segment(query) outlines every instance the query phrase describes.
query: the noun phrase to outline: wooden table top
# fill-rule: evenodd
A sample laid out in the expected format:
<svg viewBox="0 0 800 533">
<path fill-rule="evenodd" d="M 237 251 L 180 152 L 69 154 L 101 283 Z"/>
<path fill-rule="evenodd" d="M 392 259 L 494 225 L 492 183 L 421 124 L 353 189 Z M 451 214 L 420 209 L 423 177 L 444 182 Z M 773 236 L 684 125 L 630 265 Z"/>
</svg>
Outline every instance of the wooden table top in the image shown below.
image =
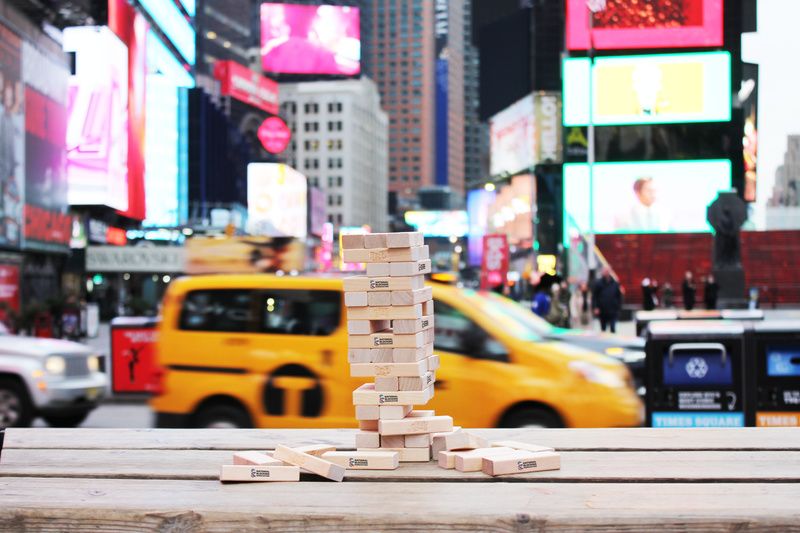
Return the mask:
<svg viewBox="0 0 800 533">
<path fill-rule="evenodd" d="M 593 528 L 603 531 L 684 531 L 688 529 L 800 532 L 800 428 L 705 429 L 548 429 L 470 430 L 491 440 L 516 440 L 555 447 L 562 455 L 562 470 L 492 478 L 479 472 L 465 473 L 441 469 L 433 463 L 403 463 L 396 471 L 348 471 L 343 484 L 304 474 L 300 483 L 263 483 L 221 484 L 218 480 L 220 464 L 230 464 L 233 450 L 266 450 L 282 445 L 331 444 L 340 449 L 352 449 L 354 430 L 230 430 L 8 429 L 0 466 L 0 531 L 226 531 L 273 530 L 404 531 L 413 530 L 510 531 L 567 531 Z"/>
</svg>

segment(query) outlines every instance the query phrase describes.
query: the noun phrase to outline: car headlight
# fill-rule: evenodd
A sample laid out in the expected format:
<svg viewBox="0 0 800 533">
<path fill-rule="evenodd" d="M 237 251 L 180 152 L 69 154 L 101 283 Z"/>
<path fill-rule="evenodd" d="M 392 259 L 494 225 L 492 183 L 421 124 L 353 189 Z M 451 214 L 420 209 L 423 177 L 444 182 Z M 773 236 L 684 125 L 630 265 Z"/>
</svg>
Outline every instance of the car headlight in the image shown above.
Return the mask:
<svg viewBox="0 0 800 533">
<path fill-rule="evenodd" d="M 100 368 L 100 363 L 99 356 L 92 355 L 87 358 L 87 365 L 90 372 L 98 372 Z"/>
<path fill-rule="evenodd" d="M 573 361 L 569 363 L 569 368 L 579 376 L 587 381 L 613 388 L 621 388 L 625 387 L 625 383 L 623 379 L 615 373 L 585 361 Z"/>
<path fill-rule="evenodd" d="M 60 356 L 51 356 L 46 359 L 44 366 L 48 373 L 55 375 L 63 375 L 65 371 L 66 367 L 66 362 L 64 358 Z"/>
</svg>

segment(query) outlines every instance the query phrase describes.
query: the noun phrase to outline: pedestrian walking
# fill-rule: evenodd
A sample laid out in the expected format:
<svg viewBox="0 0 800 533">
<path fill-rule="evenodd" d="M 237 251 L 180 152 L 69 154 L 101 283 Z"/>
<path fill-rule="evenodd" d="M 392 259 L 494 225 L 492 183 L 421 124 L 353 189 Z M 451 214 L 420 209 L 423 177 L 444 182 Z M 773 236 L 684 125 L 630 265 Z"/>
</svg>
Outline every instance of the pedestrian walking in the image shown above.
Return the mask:
<svg viewBox="0 0 800 533">
<path fill-rule="evenodd" d="M 712 273 L 705 278 L 704 289 L 704 302 L 706 309 L 716 309 L 717 305 L 718 293 L 719 287 Z"/>
<path fill-rule="evenodd" d="M 577 290 L 573 292 L 570 300 L 571 322 L 572 327 L 585 327 L 591 324 L 592 311 L 591 294 L 587 282 L 581 282 Z"/>
<path fill-rule="evenodd" d="M 654 281 L 651 281 L 649 277 L 642 280 L 642 287 L 643 309 L 646 311 L 653 311 L 657 306 L 657 302 L 658 300 L 656 295 L 657 287 Z"/>
<path fill-rule="evenodd" d="M 692 272 L 687 270 L 682 286 L 682 291 L 684 308 L 687 310 L 693 310 L 696 302 L 696 291 L 697 291 Z"/>
<path fill-rule="evenodd" d="M 669 282 L 665 282 L 664 287 L 663 298 L 663 302 L 664 308 L 670 309 L 674 307 L 674 290 Z"/>
<path fill-rule="evenodd" d="M 594 315 L 600 320 L 601 330 L 605 332 L 608 328 L 612 333 L 616 333 L 616 324 L 622 304 L 622 293 L 618 282 L 612 277 L 609 268 L 603 268 L 601 278 L 596 281 L 593 289 L 592 300 Z"/>
</svg>

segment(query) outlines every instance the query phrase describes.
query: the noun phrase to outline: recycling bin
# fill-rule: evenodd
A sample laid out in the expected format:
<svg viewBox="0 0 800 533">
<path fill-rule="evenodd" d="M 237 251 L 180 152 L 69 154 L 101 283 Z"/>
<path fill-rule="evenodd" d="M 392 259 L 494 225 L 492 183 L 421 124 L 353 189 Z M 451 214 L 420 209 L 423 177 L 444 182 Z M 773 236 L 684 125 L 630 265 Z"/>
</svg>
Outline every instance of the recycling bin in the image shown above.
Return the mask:
<svg viewBox="0 0 800 533">
<path fill-rule="evenodd" d="M 641 337 L 646 333 L 648 324 L 655 321 L 667 321 L 676 320 L 678 317 L 678 312 L 675 310 L 665 310 L 639 311 L 635 312 L 635 320 L 636 336 Z"/>
<path fill-rule="evenodd" d="M 751 402 L 753 415 L 748 425 L 763 427 L 800 427 L 800 321 L 796 320 L 787 321 L 777 320 L 751 324 L 746 335 L 749 362 L 747 376 L 747 387 L 753 393 L 749 395 Z"/>
<path fill-rule="evenodd" d="M 650 323 L 648 327 L 646 349 L 646 423 L 650 427 L 744 427 L 746 422 L 747 391 L 744 384 L 745 366 L 745 352 L 744 327 L 741 323 L 715 320 L 680 320 Z"/>
</svg>

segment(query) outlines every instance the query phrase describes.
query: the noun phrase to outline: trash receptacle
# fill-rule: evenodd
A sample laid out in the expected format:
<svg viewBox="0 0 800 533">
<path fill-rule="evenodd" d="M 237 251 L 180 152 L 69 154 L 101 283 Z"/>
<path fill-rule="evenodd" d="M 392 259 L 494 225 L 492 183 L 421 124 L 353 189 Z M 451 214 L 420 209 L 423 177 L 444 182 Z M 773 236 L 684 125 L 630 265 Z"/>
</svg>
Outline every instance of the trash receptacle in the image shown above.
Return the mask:
<svg viewBox="0 0 800 533">
<path fill-rule="evenodd" d="M 744 326 L 738 322 L 688 320 L 653 322 L 648 327 L 646 351 L 646 424 L 653 427 L 743 427 L 745 423 L 746 390 L 744 384 Z"/>
<path fill-rule="evenodd" d="M 637 311 L 635 314 L 635 321 L 636 335 L 640 337 L 646 333 L 648 324 L 655 321 L 667 321 L 676 320 L 678 317 L 678 312 L 675 310 L 654 310 L 650 311 Z"/>
<path fill-rule="evenodd" d="M 119 317 L 111 320 L 111 387 L 114 394 L 124 393 L 147 394 L 154 392 L 159 386 L 160 372 L 155 359 L 155 347 L 157 339 L 157 332 L 158 320 L 152 317 Z"/>
<path fill-rule="evenodd" d="M 748 425 L 763 427 L 800 427 L 800 320 L 782 321 L 777 320 L 750 324 L 747 334 L 748 362 L 747 384 L 749 390 L 753 391 L 749 396 L 754 414 Z"/>
</svg>

